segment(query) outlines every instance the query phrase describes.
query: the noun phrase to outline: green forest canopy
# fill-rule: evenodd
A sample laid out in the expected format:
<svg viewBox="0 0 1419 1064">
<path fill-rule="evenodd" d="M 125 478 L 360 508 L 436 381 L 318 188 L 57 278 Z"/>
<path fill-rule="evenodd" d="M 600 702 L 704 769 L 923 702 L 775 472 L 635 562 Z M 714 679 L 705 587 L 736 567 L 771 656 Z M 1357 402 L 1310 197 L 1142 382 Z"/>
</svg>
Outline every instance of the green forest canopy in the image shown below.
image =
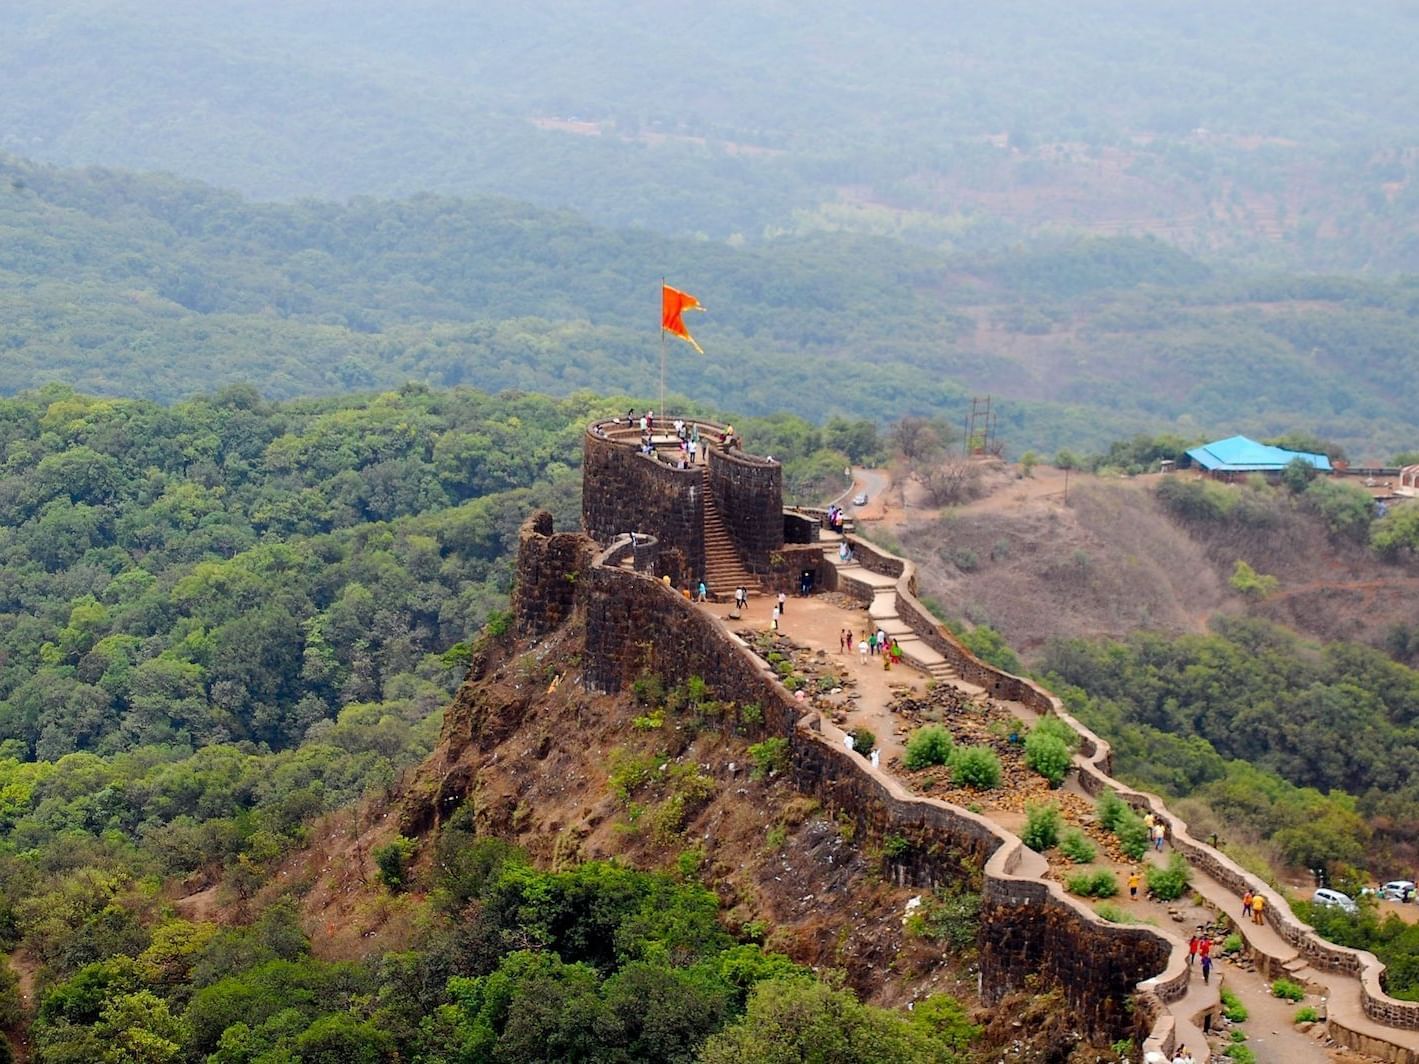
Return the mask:
<svg viewBox="0 0 1419 1064">
<path fill-rule="evenodd" d="M 169 178 L 55 170 L 9 159 L 0 166 L 0 391 L 11 393 L 54 380 L 92 391 L 173 401 L 229 383 L 251 383 L 270 399 L 396 387 L 408 380 L 566 395 L 581 389 L 654 397 L 658 390 L 655 285 L 666 274 L 692 290 L 711 310 L 695 324 L 708 355 L 670 349 L 670 390 L 743 413 L 792 412 L 819 422 L 835 414 L 887 422 L 908 412 L 959 419 L 967 395 L 1000 395 L 1000 431 L 1010 450 L 1100 447 L 1132 431 L 1271 436 L 1303 430 L 1339 442 L 1358 459 L 1412 448 L 1419 425 L 1419 383 L 1410 370 L 1410 354 L 1419 344 L 1419 290 L 1412 281 L 1223 276 L 1157 240 L 1051 237 L 985 255 L 951 255 L 876 237 L 821 232 L 748 248 L 599 228 L 575 217 L 494 201 L 422 197 L 396 202 L 261 204 Z"/>
<path fill-rule="evenodd" d="M 768 6 L 733 0 L 697 11 L 668 35 L 661 11 L 648 3 L 469 5 L 440 0 L 394 7 L 371 0 L 331 4 L 244 0 L 219 5 L 123 0 L 95 8 L 80 0 L 13 0 L 0 8 L 1 148 L 57 163 L 159 169 L 277 198 L 441 193 L 512 196 L 548 207 L 570 207 L 607 224 L 751 240 L 804 225 L 890 226 L 908 235 L 989 247 L 1058 225 L 1166 232 L 1206 250 L 1313 268 L 1414 269 L 1419 262 L 1412 119 L 1419 102 L 1409 75 L 1415 13 L 1399 0 L 1354 7 L 1332 2 L 1159 5 L 1094 0 L 1082 5 L 941 3 L 813 4 Z"/>
</svg>

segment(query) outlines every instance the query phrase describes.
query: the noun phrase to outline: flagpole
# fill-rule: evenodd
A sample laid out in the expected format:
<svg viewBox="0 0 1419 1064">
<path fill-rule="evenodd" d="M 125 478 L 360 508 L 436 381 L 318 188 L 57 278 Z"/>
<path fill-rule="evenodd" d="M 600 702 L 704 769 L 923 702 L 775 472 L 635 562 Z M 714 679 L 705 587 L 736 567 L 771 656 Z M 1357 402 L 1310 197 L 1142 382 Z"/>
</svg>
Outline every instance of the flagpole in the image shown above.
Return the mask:
<svg viewBox="0 0 1419 1064">
<path fill-rule="evenodd" d="M 660 416 L 665 417 L 666 344 L 665 331 L 663 324 L 660 330 Z M 665 279 L 662 275 L 662 300 L 664 297 Z"/>
</svg>

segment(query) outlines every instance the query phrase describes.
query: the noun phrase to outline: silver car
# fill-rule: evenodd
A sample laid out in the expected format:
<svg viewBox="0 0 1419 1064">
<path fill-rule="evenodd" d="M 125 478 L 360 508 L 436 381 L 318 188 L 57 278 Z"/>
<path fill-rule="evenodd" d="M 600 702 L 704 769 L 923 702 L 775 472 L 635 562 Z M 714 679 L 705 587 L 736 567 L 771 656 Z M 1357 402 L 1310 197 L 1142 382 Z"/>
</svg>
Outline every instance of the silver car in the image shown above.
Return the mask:
<svg viewBox="0 0 1419 1064">
<path fill-rule="evenodd" d="M 1328 888 L 1319 888 L 1314 892 L 1312 900 L 1314 904 L 1332 906 L 1337 907 L 1348 913 L 1355 913 L 1357 909 L 1356 903 L 1347 895 L 1342 892 Z"/>
<path fill-rule="evenodd" d="M 1416 887 L 1415 882 L 1404 880 L 1386 882 L 1377 891 L 1378 896 L 1383 899 L 1399 902 L 1405 902 L 1412 901 L 1415 896 Z"/>
</svg>

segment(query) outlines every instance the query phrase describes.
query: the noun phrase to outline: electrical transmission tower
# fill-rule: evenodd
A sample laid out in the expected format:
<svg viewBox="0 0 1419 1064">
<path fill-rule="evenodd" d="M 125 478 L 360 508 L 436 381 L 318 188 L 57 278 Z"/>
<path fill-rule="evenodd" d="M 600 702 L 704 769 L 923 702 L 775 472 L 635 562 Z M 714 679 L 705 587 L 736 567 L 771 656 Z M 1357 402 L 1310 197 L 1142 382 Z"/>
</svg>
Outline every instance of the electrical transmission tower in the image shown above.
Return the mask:
<svg viewBox="0 0 1419 1064">
<path fill-rule="evenodd" d="M 997 422 L 997 413 L 993 406 L 991 396 L 972 398 L 965 426 L 965 450 L 968 455 L 987 455 L 999 457 L 1003 450 L 1003 444 L 998 435 Z"/>
</svg>

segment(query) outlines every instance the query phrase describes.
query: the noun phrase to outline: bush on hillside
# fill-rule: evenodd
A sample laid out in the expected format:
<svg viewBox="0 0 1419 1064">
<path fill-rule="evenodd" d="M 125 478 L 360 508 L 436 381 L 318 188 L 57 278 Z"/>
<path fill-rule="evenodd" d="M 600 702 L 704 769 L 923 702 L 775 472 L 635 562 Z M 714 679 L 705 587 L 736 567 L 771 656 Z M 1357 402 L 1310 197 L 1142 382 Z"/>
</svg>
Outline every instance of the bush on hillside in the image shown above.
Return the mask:
<svg viewBox="0 0 1419 1064">
<path fill-rule="evenodd" d="M 1035 729 L 1025 739 L 1025 760 L 1027 767 L 1043 776 L 1050 783 L 1051 787 L 1058 787 L 1063 781 L 1072 763 L 1071 753 L 1067 745 L 1055 735 Z"/>
<path fill-rule="evenodd" d="M 975 746 L 959 750 L 952 758 L 952 782 L 959 786 L 966 786 L 980 790 L 987 790 L 999 785 L 1002 775 L 1002 767 L 999 757 L 992 748 L 983 746 Z"/>
<path fill-rule="evenodd" d="M 1059 807 L 1054 802 L 1045 804 L 1029 804 L 1026 808 L 1026 823 L 1020 837 L 1025 845 L 1038 852 L 1043 852 L 1055 846 L 1059 840 L 1062 826 L 1062 821 Z"/>
<path fill-rule="evenodd" d="M 941 725 L 927 725 L 915 732 L 907 743 L 904 758 L 905 767 L 909 770 L 914 771 L 935 765 L 945 765 L 950 761 L 953 749 L 953 743 L 950 733 Z"/>
</svg>

